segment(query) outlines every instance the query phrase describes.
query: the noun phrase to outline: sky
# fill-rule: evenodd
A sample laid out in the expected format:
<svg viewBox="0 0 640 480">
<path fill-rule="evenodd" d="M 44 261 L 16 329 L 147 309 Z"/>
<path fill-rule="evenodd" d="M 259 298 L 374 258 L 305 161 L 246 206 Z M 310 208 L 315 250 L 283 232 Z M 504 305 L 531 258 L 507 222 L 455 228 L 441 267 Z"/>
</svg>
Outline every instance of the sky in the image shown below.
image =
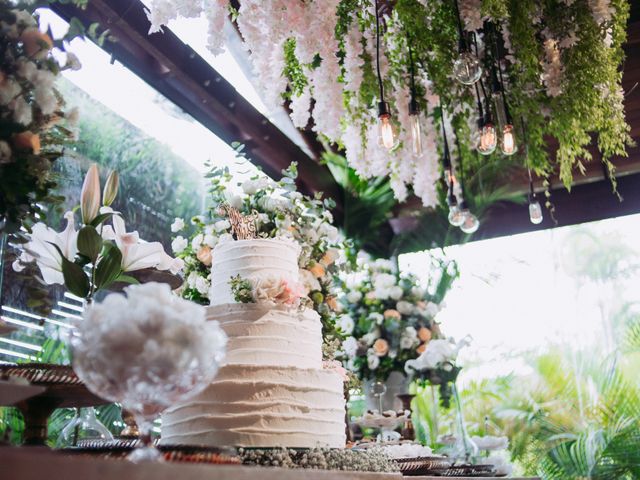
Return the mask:
<svg viewBox="0 0 640 480">
<path fill-rule="evenodd" d="M 631 246 L 636 245 L 640 232 L 640 214 L 586 224 L 578 227 L 566 227 L 475 242 L 446 249 L 447 255 L 458 262 L 461 276 L 445 300 L 446 306 L 437 317 L 446 335 L 460 339 L 469 334 L 473 339 L 472 345 L 461 352 L 460 361 L 473 365 L 481 358 L 483 365 L 467 369 L 462 378 L 480 378 L 512 373 L 526 374 L 528 370 L 521 355 L 529 351 L 539 352 L 554 344 L 570 345 L 576 348 L 589 348 L 603 339 L 604 335 L 597 299 L 612 293 L 592 284 L 581 285 L 572 275 L 569 263 L 571 243 L 567 237 L 578 228 L 591 231 L 601 238 L 616 236 L 624 243 Z M 424 276 L 426 265 L 426 253 L 413 253 L 400 256 L 400 269 Z M 637 285 L 640 279 L 637 275 L 627 280 L 629 288 L 619 293 L 640 301 Z"/>
<path fill-rule="evenodd" d="M 171 114 L 171 108 L 163 108 L 163 102 L 168 102 L 151 87 L 118 62 L 112 65 L 108 54 L 89 40 L 76 39 L 71 44 L 69 50 L 76 54 L 84 67 L 78 71 L 65 71 L 64 76 L 92 97 L 152 137 L 165 144 L 176 154 L 197 170 L 205 172 L 204 163 L 210 159 L 219 165 L 229 166 L 232 172 L 256 172 L 250 165 L 237 165 L 232 148 L 206 128 L 188 116 L 175 116 Z M 258 110 L 265 112 L 265 108 L 260 101 L 251 84 L 230 54 L 226 53 L 215 58 L 217 70 L 230 81 L 242 95 L 246 97 Z M 49 22 L 56 37 L 62 36 L 68 27 L 66 23 L 49 10 L 44 9 L 40 11 L 42 20 Z"/>
</svg>

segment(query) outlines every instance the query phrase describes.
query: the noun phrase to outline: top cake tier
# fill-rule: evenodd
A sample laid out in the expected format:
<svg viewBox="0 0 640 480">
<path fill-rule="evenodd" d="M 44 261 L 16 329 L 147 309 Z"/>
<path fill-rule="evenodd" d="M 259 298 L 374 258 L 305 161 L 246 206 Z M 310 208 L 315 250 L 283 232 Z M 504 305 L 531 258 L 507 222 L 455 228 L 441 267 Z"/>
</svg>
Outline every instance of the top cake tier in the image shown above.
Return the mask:
<svg viewBox="0 0 640 480">
<path fill-rule="evenodd" d="M 230 282 L 231 278 L 238 276 L 245 279 L 266 277 L 270 276 L 298 282 L 299 276 L 298 258 L 300 253 L 300 246 L 294 241 L 279 239 L 252 239 L 225 242 L 216 246 L 213 252 L 210 298 L 211 305 L 237 303 L 231 290 Z"/>
</svg>

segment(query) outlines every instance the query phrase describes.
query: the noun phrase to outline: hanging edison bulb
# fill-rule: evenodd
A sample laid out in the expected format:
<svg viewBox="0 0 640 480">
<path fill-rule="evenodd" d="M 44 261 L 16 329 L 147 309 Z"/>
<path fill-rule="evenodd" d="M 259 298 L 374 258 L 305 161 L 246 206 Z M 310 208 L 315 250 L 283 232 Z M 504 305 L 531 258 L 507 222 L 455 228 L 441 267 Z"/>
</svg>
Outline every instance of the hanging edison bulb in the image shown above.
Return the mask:
<svg viewBox="0 0 640 480">
<path fill-rule="evenodd" d="M 415 156 L 419 156 L 423 153 L 421 124 L 420 113 L 417 101 L 412 97 L 409 103 L 409 113 L 410 129 L 412 148 L 413 153 Z"/>
<path fill-rule="evenodd" d="M 391 150 L 396 144 L 395 134 L 391 115 L 389 111 L 389 106 L 387 102 L 379 102 L 378 129 L 378 141 L 379 145 Z"/>
<path fill-rule="evenodd" d="M 456 60 L 454 61 L 453 70 L 454 75 L 458 81 L 466 85 L 472 85 L 479 80 L 482 74 L 482 67 L 480 61 L 474 54 L 467 50 L 461 52 Z"/>
<path fill-rule="evenodd" d="M 460 227 L 463 223 L 465 219 L 465 214 L 458 205 L 457 198 L 453 193 L 453 189 L 451 184 L 448 200 L 449 212 L 448 216 L 448 220 L 451 225 L 456 227 Z"/>
<path fill-rule="evenodd" d="M 518 149 L 516 141 L 515 132 L 514 126 L 510 122 L 502 127 L 501 149 L 502 153 L 508 156 L 512 155 L 516 153 Z"/>
<path fill-rule="evenodd" d="M 460 227 L 463 232 L 469 234 L 475 233 L 478 230 L 480 223 L 478 219 L 474 214 L 467 210 L 463 223 Z"/>
<path fill-rule="evenodd" d="M 490 122 L 486 122 L 482 127 L 480 131 L 479 141 L 477 145 L 477 150 L 479 154 L 486 155 L 490 155 L 496 150 L 498 137 L 497 132 L 495 126 Z"/>
<path fill-rule="evenodd" d="M 531 200 L 529 204 L 529 214 L 531 223 L 535 225 L 541 224 L 544 218 L 542 208 L 540 204 L 537 200 L 534 195 Z"/>
</svg>

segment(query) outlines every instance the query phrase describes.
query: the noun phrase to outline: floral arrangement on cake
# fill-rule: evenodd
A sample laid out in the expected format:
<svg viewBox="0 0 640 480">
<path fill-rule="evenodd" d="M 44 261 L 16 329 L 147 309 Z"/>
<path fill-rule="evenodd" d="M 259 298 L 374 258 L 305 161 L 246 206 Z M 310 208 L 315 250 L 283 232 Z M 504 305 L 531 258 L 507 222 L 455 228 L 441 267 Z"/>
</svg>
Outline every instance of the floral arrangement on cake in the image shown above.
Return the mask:
<svg viewBox="0 0 640 480">
<path fill-rule="evenodd" d="M 306 291 L 301 283 L 288 280 L 284 278 L 277 278 L 272 276 L 244 279 L 239 276 L 231 278 L 231 289 L 234 296 L 235 300 L 241 303 L 256 303 L 271 306 L 297 307 L 301 305 L 302 300 L 306 295 Z"/>
<path fill-rule="evenodd" d="M 451 388 L 451 384 L 455 382 L 462 368 L 457 363 L 457 358 L 460 350 L 471 343 L 471 338 L 468 336 L 456 343 L 452 338 L 446 339 L 443 338 L 431 340 L 418 358 L 406 361 L 404 369 L 409 376 L 439 387 L 441 405 L 446 408 L 449 408 L 452 394 Z"/>
<path fill-rule="evenodd" d="M 353 372 L 362 380 L 372 379 L 385 381 L 393 371 L 405 373 L 405 362 L 416 358 L 425 351 L 431 340 L 441 337 L 440 329 L 435 319 L 442 306 L 443 299 L 458 274 L 456 264 L 443 258 L 432 257 L 439 274 L 432 276 L 428 286 L 422 286 L 416 276 L 411 274 L 396 274 L 393 261 L 380 259 L 375 261 L 359 260 L 360 267 L 342 279 L 344 312 L 337 321 L 337 328 L 346 338 L 342 341 L 341 356 L 347 369 Z"/>
<path fill-rule="evenodd" d="M 76 56 L 71 51 L 54 57 L 52 53 L 53 48 L 65 52 L 63 40 L 54 40 L 50 34 L 40 31 L 37 16 L 30 11 L 18 9 L 10 2 L 0 2 L 0 115 L 0 233 L 18 233 L 22 224 L 29 226 L 44 217 L 43 203 L 55 203 L 58 199 L 52 192 L 56 185 L 51 170 L 54 161 L 62 155 L 62 145 L 74 139 L 78 118 L 77 108 L 65 110 L 64 98 L 55 88 L 55 82 L 63 70 L 77 70 L 82 67 Z"/>
<path fill-rule="evenodd" d="M 184 219 L 177 218 L 170 228 L 177 234 L 172 243 L 173 252 L 185 262 L 185 284 L 181 295 L 200 304 L 208 304 L 213 249 L 218 243 L 233 240 L 232 225 L 219 207 L 226 204 L 247 216 L 253 216 L 256 226 L 256 235 L 261 238 L 288 238 L 296 241 L 302 247 L 299 261 L 301 286 L 287 281 L 275 279 L 262 279 L 259 285 L 248 279 L 237 278 L 232 286 L 235 295 L 247 302 L 263 299 L 278 304 L 291 304 L 304 303 L 315 309 L 321 316 L 325 338 L 335 334 L 334 323 L 339 306 L 333 288 L 333 279 L 343 242 L 336 227 L 332 225 L 333 217 L 329 210 L 335 205 L 331 199 L 322 199 L 321 194 L 311 197 L 296 191 L 297 168 L 295 163 L 283 171 L 283 177 L 277 182 L 261 174 L 240 183 L 234 180 L 227 169 L 212 167 L 207 177 L 211 179 L 209 206 L 206 215 L 192 218 L 190 227 Z"/>
<path fill-rule="evenodd" d="M 63 232 L 58 232 L 41 222 L 35 223 L 31 233 L 25 234 L 26 243 L 20 245 L 21 255 L 13 264 L 14 271 L 22 271 L 29 263 L 36 263 L 46 285 L 60 284 L 65 286 L 69 292 L 90 302 L 98 291 L 112 289 L 116 284 L 139 283 L 131 273 L 145 269 L 156 269 L 177 274 L 183 266 L 182 260 L 170 257 L 159 242 L 146 242 L 139 238 L 138 232 L 127 232 L 122 215 L 110 208 L 117 195 L 119 180 L 118 172 L 112 171 L 108 176 L 102 196 L 98 168 L 94 163 L 87 172 L 82 189 L 80 211 L 81 222 L 77 230 L 74 210 L 65 214 L 67 225 Z"/>
</svg>

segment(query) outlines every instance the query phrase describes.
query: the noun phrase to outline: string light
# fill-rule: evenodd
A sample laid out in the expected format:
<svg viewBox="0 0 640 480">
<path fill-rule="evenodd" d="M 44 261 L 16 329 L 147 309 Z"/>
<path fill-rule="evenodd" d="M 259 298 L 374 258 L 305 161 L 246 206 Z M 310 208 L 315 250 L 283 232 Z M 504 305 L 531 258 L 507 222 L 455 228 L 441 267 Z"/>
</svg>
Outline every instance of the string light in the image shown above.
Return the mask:
<svg viewBox="0 0 640 480">
<path fill-rule="evenodd" d="M 415 69 L 410 41 L 407 37 L 410 65 L 410 84 L 411 97 L 408 108 L 410 125 L 409 127 L 410 131 L 413 155 L 419 156 L 423 153 L 422 138 L 422 132 L 419 106 L 416 99 L 415 76 Z"/>
<path fill-rule="evenodd" d="M 511 156 L 517 152 L 518 148 L 515 130 L 506 99 L 505 94 L 504 83 L 500 61 L 501 57 L 498 46 L 496 29 L 492 26 L 490 29 L 490 33 L 493 38 L 494 54 L 495 58 L 493 63 L 492 72 L 494 83 L 493 94 L 498 120 L 498 124 L 501 131 L 500 144 L 500 149 L 503 154 L 507 156 Z"/>
<path fill-rule="evenodd" d="M 376 64 L 380 95 L 380 99 L 378 105 L 378 144 L 390 150 L 396 146 L 396 137 L 391 117 L 389 105 L 384 99 L 384 88 L 380 68 L 380 25 L 378 0 L 375 0 L 376 30 Z"/>
<path fill-rule="evenodd" d="M 453 68 L 454 75 L 458 81 L 466 85 L 472 85 L 478 81 L 482 74 L 482 66 L 477 56 L 472 53 L 468 47 L 463 29 L 457 0 L 455 4 L 458 23 L 459 39 L 459 57 L 454 61 Z"/>
</svg>

